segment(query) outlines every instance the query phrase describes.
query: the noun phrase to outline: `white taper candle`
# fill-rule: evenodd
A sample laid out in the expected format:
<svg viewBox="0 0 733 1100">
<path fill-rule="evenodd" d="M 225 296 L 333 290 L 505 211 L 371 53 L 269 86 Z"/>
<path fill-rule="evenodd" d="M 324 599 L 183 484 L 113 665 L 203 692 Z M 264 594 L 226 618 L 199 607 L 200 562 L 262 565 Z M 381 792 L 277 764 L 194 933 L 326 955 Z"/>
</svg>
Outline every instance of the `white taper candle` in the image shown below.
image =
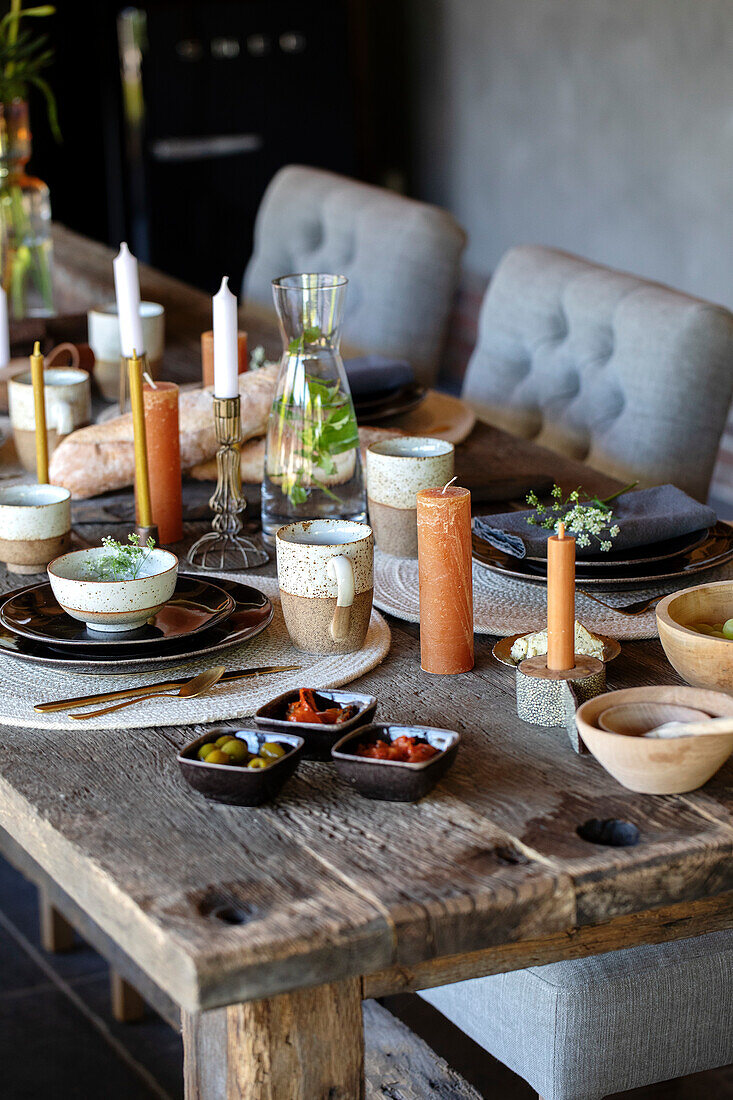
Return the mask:
<svg viewBox="0 0 733 1100">
<path fill-rule="evenodd" d="M 231 398 L 238 396 L 238 332 L 237 299 L 228 287 L 228 277 L 224 276 L 219 290 L 213 298 L 214 368 L 214 396 L 220 398 Z"/>
<path fill-rule="evenodd" d="M 140 316 L 140 291 L 137 259 L 130 253 L 126 242 L 121 242 L 119 253 L 113 262 L 115 287 L 120 333 L 121 352 L 124 357 L 131 358 L 134 349 L 141 358 L 145 350 L 142 324 Z"/>
</svg>

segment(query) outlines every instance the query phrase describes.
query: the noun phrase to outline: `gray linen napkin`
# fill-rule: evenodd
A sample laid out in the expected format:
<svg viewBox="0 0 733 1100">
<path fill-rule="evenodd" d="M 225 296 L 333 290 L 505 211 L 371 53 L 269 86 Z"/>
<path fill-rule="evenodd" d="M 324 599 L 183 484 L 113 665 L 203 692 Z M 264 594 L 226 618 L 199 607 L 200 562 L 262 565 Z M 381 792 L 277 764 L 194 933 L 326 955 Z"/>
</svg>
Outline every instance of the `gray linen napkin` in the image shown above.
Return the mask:
<svg viewBox="0 0 733 1100">
<path fill-rule="evenodd" d="M 673 485 L 669 484 L 653 488 L 625 493 L 609 504 L 621 532 L 611 541 L 614 552 L 654 543 L 693 532 L 713 525 L 717 518 L 713 509 L 701 504 Z M 534 515 L 534 510 L 473 518 L 473 527 L 477 535 L 497 548 L 516 558 L 533 557 L 546 557 L 546 543 L 551 530 L 526 524 L 527 517 Z M 578 548 L 578 558 L 600 553 L 600 539 L 592 535 L 590 545 L 583 549 Z M 558 520 L 563 513 L 557 513 Z"/>
</svg>

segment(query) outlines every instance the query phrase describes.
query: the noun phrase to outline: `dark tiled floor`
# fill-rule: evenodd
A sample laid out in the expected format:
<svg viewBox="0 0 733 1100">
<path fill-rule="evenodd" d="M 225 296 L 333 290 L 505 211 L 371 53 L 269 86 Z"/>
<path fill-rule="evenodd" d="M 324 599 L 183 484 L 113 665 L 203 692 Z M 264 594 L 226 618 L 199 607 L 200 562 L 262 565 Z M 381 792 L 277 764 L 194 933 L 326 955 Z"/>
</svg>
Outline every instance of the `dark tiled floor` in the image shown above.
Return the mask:
<svg viewBox="0 0 733 1100">
<path fill-rule="evenodd" d="M 182 1096 L 182 1049 L 179 1037 L 152 1012 L 140 1023 L 120 1026 L 110 1015 L 107 965 L 97 954 L 80 942 L 72 952 L 50 955 L 42 951 L 39 940 L 36 889 L 0 859 L 0 1100 L 179 1100 Z M 387 1005 L 472 1082 L 487 1100 L 531 1100 L 535 1095 L 524 1082 L 488 1056 L 417 997 L 388 998 Z M 623 1094 L 626 1100 L 733 1100 L 733 1066 L 729 1068 Z"/>
</svg>

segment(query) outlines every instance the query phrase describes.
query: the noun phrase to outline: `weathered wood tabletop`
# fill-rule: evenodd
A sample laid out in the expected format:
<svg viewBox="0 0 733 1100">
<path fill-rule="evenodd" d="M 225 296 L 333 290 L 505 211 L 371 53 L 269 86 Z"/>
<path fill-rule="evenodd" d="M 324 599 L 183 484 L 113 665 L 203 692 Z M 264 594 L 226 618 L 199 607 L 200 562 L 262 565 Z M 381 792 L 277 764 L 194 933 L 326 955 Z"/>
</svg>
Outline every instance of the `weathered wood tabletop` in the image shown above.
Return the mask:
<svg viewBox="0 0 733 1100">
<path fill-rule="evenodd" d="M 733 924 L 733 800 L 730 763 L 703 789 L 687 796 L 649 797 L 630 793 L 609 777 L 592 757 L 573 754 L 564 731 L 527 726 L 516 717 L 513 673 L 490 656 L 492 639 L 476 637 L 476 670 L 458 677 L 433 677 L 420 670 L 416 628 L 392 619 L 392 648 L 386 661 L 358 684 L 379 697 L 379 717 L 459 729 L 464 740 L 455 765 L 432 795 L 415 805 L 365 801 L 340 781 L 328 764 L 304 763 L 275 805 L 242 810 L 206 802 L 187 788 L 178 773 L 174 752 L 195 729 L 51 731 L 3 728 L 0 738 L 0 825 L 35 866 L 183 1011 L 188 1097 L 305 1098 L 362 1096 L 361 998 L 646 942 L 657 942 Z M 608 490 L 617 484 L 592 470 L 481 425 L 456 455 L 459 473 L 489 477 L 550 473 L 566 485 Z M 143 268 L 142 295 L 164 303 L 169 321 L 164 375 L 181 379 L 197 377 L 199 332 L 209 325 L 209 298 Z M 56 258 L 69 301 L 96 302 L 111 290 L 110 251 L 59 231 Z M 608 672 L 610 687 L 679 681 L 655 642 L 626 643 Z M 634 848 L 590 845 L 575 830 L 590 818 L 616 818 L 635 823 L 642 837 Z M 252 336 L 278 344 L 274 331 L 261 317 L 247 320 Z M 17 583 L 2 575 L 3 591 Z"/>
</svg>

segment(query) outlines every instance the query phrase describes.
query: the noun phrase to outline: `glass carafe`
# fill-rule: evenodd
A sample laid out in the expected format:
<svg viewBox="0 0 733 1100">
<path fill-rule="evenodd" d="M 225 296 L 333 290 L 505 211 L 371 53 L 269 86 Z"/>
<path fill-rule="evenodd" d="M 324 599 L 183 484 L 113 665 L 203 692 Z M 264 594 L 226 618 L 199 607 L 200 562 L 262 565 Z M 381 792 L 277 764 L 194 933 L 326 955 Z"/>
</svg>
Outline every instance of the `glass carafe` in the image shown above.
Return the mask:
<svg viewBox="0 0 733 1100">
<path fill-rule="evenodd" d="M 16 99 L 9 103 L 0 103 L 0 280 L 7 293 L 11 317 L 17 320 L 28 317 L 49 316 L 53 314 L 51 213 L 48 187 L 40 180 L 26 174 L 26 165 L 32 152 L 27 102 Z"/>
<path fill-rule="evenodd" d="M 336 518 L 364 521 L 366 517 L 365 493 L 355 412 L 339 348 L 341 321 L 347 280 L 344 276 L 325 274 L 294 274 L 273 281 L 273 291 L 284 347 L 274 400 L 268 425 L 262 498 L 262 525 L 264 538 L 271 541 L 279 527 L 290 522 L 319 518 Z"/>
</svg>

